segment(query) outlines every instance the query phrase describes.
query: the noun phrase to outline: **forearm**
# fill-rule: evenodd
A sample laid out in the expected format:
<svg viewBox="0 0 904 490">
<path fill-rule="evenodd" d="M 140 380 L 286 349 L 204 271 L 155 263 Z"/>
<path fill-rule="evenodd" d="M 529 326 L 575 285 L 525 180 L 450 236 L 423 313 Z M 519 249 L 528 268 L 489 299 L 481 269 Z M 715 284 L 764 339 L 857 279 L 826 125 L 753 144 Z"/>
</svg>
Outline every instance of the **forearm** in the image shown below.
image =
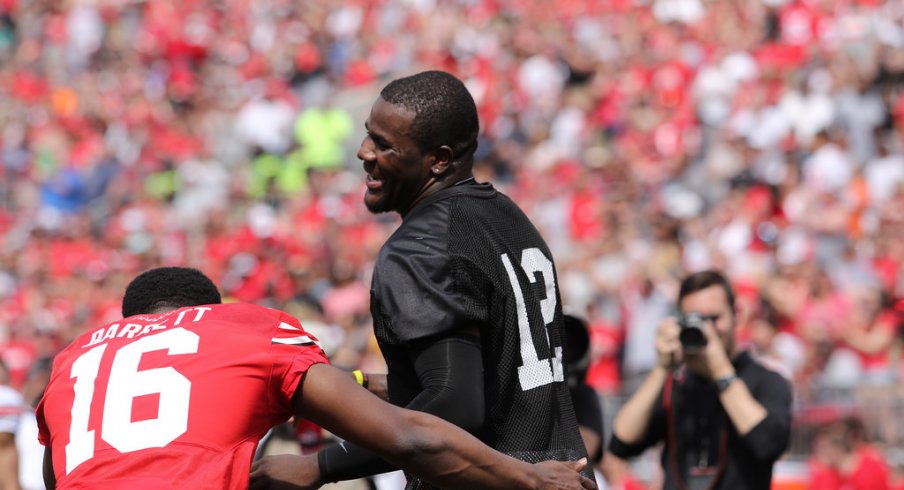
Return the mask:
<svg viewBox="0 0 904 490">
<path fill-rule="evenodd" d="M 738 380 L 731 383 L 720 396 L 720 401 L 740 435 L 742 443 L 746 445 L 754 457 L 762 461 L 775 461 L 787 448 L 790 437 L 790 413 L 792 401 L 791 388 L 785 379 L 772 372 L 769 379 L 759 380 L 756 397 L 745 382 Z"/>
<path fill-rule="evenodd" d="M 764 406 L 757 401 L 750 392 L 746 384 L 738 378 L 727 387 L 720 395 L 720 400 L 722 405 L 739 435 L 744 436 L 748 434 L 753 428 L 767 417 L 768 413 Z"/>
<path fill-rule="evenodd" d="M 480 347 L 475 341 L 458 338 L 448 338 L 413 349 L 415 369 L 423 390 L 405 407 L 435 415 L 473 433 L 483 427 L 484 403 L 482 361 Z M 397 469 L 372 452 L 350 443 L 344 443 L 318 452 L 318 464 L 324 481 L 329 482 L 355 479 Z M 361 373 L 353 376 L 361 385 L 361 380 L 367 380 L 365 387 L 373 394 L 372 383 L 386 384 L 385 376 L 365 376 Z"/>
<path fill-rule="evenodd" d="M 894 340 L 893 334 L 881 329 L 865 332 L 861 330 L 845 335 L 845 342 L 851 347 L 859 352 L 869 355 L 873 355 L 888 349 Z"/>
<path fill-rule="evenodd" d="M 424 413 L 395 407 L 360 389 L 348 375 L 329 366 L 318 364 L 310 368 L 301 388 L 295 395 L 296 412 L 341 437 L 364 448 L 380 453 L 384 460 L 444 487 L 471 488 L 532 488 L 531 476 L 537 474 L 533 466 L 492 450 L 473 436 L 446 421 Z"/>
<path fill-rule="evenodd" d="M 367 376 L 368 382 L 366 388 L 372 393 L 384 400 L 389 401 L 387 375 L 383 374 L 368 373 Z"/>
<path fill-rule="evenodd" d="M 18 456 L 13 435 L 5 432 L 0 439 L 0 487 L 4 490 L 20 490 L 18 474 Z"/>
<path fill-rule="evenodd" d="M 634 394 L 621 409 L 614 420 L 613 431 L 620 440 L 628 444 L 635 444 L 642 439 L 647 429 L 666 379 L 669 373 L 665 368 L 657 366 L 649 374 Z"/>
<path fill-rule="evenodd" d="M 322 481 L 328 483 L 351 480 L 397 470 L 397 467 L 387 462 L 374 453 L 357 445 L 347 442 L 343 442 L 322 449 L 317 454 L 317 461 Z"/>
<path fill-rule="evenodd" d="M 392 460 L 398 458 L 397 463 L 406 466 L 409 471 L 421 475 L 432 475 L 424 479 L 444 488 L 528 489 L 536 487 L 533 466 L 524 462 L 497 452 L 483 444 L 473 436 L 443 420 L 414 411 L 406 411 L 406 424 L 411 430 L 402 436 L 407 440 L 402 445 L 406 450 L 386 459 Z"/>
</svg>

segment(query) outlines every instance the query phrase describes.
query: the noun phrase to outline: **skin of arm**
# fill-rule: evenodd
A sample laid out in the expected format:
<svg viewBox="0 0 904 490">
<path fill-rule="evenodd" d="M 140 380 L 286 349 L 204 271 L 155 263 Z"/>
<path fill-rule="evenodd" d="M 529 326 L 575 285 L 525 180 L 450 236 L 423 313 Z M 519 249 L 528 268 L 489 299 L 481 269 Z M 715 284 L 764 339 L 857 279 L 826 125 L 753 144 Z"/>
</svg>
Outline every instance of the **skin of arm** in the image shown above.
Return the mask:
<svg viewBox="0 0 904 490">
<path fill-rule="evenodd" d="M 589 455 L 595 454 L 598 450 L 601 443 L 601 438 L 593 429 L 583 426 L 579 426 L 580 435 Z"/>
<path fill-rule="evenodd" d="M 613 426 L 613 431 L 619 439 L 628 444 L 637 444 L 645 434 L 657 403 L 658 398 L 668 374 L 667 369 L 657 365 L 648 375 L 640 386 L 617 414 Z"/>
<path fill-rule="evenodd" d="M 678 336 L 680 328 L 674 318 L 668 318 L 659 325 L 655 340 L 655 345 L 658 357 L 658 363 L 647 376 L 639 387 L 617 414 L 613 424 L 613 431 L 619 439 L 628 444 L 635 444 L 642 439 L 647 429 L 666 379 L 673 367 L 677 364 L 680 353 L 680 342 Z"/>
<path fill-rule="evenodd" d="M 56 486 L 55 474 L 53 470 L 52 451 L 50 447 L 45 447 L 44 451 L 43 470 L 43 477 L 46 489 L 49 490 L 54 490 Z"/>
<path fill-rule="evenodd" d="M 738 379 L 731 383 L 719 396 L 722 405 L 739 434 L 743 436 L 747 434 L 757 425 L 767 417 L 768 413 L 764 406 L 755 399 L 744 382 Z M 686 356 L 688 367 L 713 380 L 737 374 L 729 359 L 723 344 L 711 325 L 707 324 L 703 329 L 708 341 L 705 349 L 699 354 Z"/>
<path fill-rule="evenodd" d="M 385 374 L 368 373 L 368 385 L 367 389 L 372 393 L 385 401 L 389 401 L 387 375 Z"/>
<path fill-rule="evenodd" d="M 895 329 L 893 325 L 889 326 L 878 324 L 871 328 L 859 328 L 846 330 L 843 339 L 850 347 L 864 354 L 871 355 L 877 354 L 890 348 L 895 339 Z"/>
<path fill-rule="evenodd" d="M 12 433 L 4 432 L 0 434 L 0 488 L 7 490 L 20 490 L 18 475 L 18 455 L 15 443 L 15 435 Z"/>
<path fill-rule="evenodd" d="M 386 460 L 445 488 L 529 489 L 540 488 L 595 488 L 594 484 L 577 473 L 587 462 L 570 463 L 550 462 L 532 465 L 496 452 L 466 432 L 451 424 L 428 414 L 396 407 L 382 401 L 357 385 L 347 374 L 326 364 L 318 364 L 311 367 L 293 400 L 296 414 L 304 417 L 345 439 L 368 449 L 379 452 Z M 265 472 L 259 461 L 252 473 L 252 489 L 259 488 L 256 476 L 266 472 L 270 480 L 295 482 L 297 475 L 291 474 L 297 466 L 291 463 L 297 456 L 261 460 L 269 467 Z"/>
<path fill-rule="evenodd" d="M 626 479 L 631 475 L 630 468 L 628 462 L 608 451 L 605 451 L 600 470 L 606 481 L 612 486 L 616 488 L 623 488 Z"/>
</svg>

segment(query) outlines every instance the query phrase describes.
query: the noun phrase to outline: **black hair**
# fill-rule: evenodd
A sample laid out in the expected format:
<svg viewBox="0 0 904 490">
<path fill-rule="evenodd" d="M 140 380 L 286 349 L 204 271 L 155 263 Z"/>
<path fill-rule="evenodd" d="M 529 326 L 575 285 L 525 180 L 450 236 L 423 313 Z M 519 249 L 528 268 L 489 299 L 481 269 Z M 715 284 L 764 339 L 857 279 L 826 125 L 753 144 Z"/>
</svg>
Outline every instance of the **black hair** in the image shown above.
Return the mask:
<svg viewBox="0 0 904 490">
<path fill-rule="evenodd" d="M 681 282 L 678 297 L 679 305 L 685 297 L 691 294 L 708 288 L 714 286 L 719 286 L 724 290 L 729 306 L 733 311 L 735 307 L 735 295 L 731 285 L 725 275 L 718 271 L 714 270 L 706 270 L 689 275 Z"/>
<path fill-rule="evenodd" d="M 148 270 L 138 275 L 127 287 L 122 302 L 122 313 L 123 317 L 149 313 L 161 308 L 176 308 L 212 304 L 218 304 L 222 302 L 220 294 L 217 288 L 209 278 L 197 269 L 184 267 L 161 267 Z"/>
<path fill-rule="evenodd" d="M 476 105 L 470 93 L 460 80 L 448 73 L 440 71 L 426 71 L 392 81 L 381 90 L 380 97 L 386 102 L 404 107 L 415 114 L 411 129 L 413 138 L 421 151 L 429 151 L 443 145 L 447 145 L 453 150 L 453 160 L 461 160 L 472 157 L 478 145 L 479 120 Z"/>
</svg>

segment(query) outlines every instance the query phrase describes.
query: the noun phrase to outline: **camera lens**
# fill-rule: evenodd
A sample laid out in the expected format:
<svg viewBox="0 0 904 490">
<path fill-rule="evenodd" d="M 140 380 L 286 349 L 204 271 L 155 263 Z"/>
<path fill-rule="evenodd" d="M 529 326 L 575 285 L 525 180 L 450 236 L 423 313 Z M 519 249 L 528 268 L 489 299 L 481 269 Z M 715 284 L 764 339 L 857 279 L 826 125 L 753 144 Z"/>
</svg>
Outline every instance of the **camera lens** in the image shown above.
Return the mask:
<svg viewBox="0 0 904 490">
<path fill-rule="evenodd" d="M 707 340 L 703 329 L 706 318 L 698 313 L 690 312 L 680 318 L 678 323 L 681 328 L 679 335 L 679 340 L 684 351 L 688 353 L 692 353 L 703 349 L 707 344 Z"/>
</svg>

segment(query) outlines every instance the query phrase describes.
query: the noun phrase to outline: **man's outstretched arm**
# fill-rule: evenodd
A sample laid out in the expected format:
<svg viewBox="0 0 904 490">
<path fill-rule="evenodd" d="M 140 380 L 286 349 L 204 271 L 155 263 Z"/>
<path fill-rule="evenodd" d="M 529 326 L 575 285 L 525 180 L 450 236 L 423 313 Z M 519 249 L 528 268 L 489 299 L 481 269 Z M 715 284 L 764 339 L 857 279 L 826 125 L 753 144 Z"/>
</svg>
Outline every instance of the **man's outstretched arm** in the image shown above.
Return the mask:
<svg viewBox="0 0 904 490">
<path fill-rule="evenodd" d="M 533 465 L 496 452 L 468 433 L 452 424 L 425 413 L 399 408 L 384 402 L 359 386 L 346 373 L 325 364 L 317 364 L 310 368 L 293 399 L 296 414 L 312 421 L 343 438 L 379 453 L 388 461 L 444 488 L 533 489 L 569 489 L 596 488 L 594 483 L 579 473 L 587 462 L 549 462 Z M 316 488 L 322 482 L 310 480 L 310 475 L 299 475 L 294 471 L 303 465 L 292 464 L 302 458 L 295 456 L 283 456 L 265 459 L 255 464 L 250 489 L 269 488 L 269 484 L 291 483 L 306 488 Z"/>
<path fill-rule="evenodd" d="M 484 373 L 481 347 L 475 330 L 472 334 L 463 334 L 411 343 L 406 349 L 422 390 L 404 408 L 430 413 L 456 425 L 475 435 L 483 428 L 485 411 L 484 392 Z M 399 469 L 375 453 L 350 442 L 328 446 L 318 452 L 316 461 L 321 479 L 325 482 L 352 480 Z M 313 467 L 307 473 L 314 473 Z"/>
</svg>

